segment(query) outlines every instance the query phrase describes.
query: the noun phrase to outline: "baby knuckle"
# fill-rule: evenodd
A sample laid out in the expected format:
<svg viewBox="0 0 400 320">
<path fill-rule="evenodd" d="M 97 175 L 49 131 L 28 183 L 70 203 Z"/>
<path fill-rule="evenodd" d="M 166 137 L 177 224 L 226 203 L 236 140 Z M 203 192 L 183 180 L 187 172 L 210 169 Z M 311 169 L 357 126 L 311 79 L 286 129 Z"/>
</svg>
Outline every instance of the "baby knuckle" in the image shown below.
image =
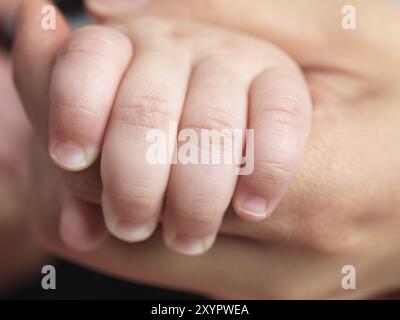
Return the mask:
<svg viewBox="0 0 400 320">
<path fill-rule="evenodd" d="M 133 206 L 138 207 L 145 208 L 152 205 L 157 202 L 156 194 L 153 189 L 153 183 L 149 180 L 144 178 L 142 179 L 137 179 L 134 181 L 127 181 L 127 179 L 120 179 L 117 186 L 111 184 L 106 186 L 106 190 L 110 195 L 110 196 L 116 204 L 120 203 L 126 206 Z"/>
<path fill-rule="evenodd" d="M 206 119 L 206 123 L 205 124 L 207 129 L 221 131 L 225 130 L 229 131 L 233 131 L 237 125 L 238 120 L 231 112 L 223 110 L 224 109 L 213 107 L 209 107 L 204 110 Z"/>
<path fill-rule="evenodd" d="M 216 228 L 215 226 L 217 222 L 217 215 L 210 211 L 205 208 L 195 208 L 194 205 L 192 209 L 186 208 L 178 208 L 174 214 L 174 220 L 178 226 L 178 227 L 182 228 L 186 228 L 195 227 L 197 233 L 202 234 L 208 234 L 214 232 Z"/>
<path fill-rule="evenodd" d="M 115 48 L 112 37 L 116 32 L 103 27 L 93 26 L 85 27 L 74 32 L 67 41 L 65 45 L 61 49 L 59 57 L 64 57 L 77 54 L 82 54 L 90 56 L 96 56 L 96 58 L 107 59 L 113 54 Z M 105 33 L 104 30 L 108 30 Z"/>
<path fill-rule="evenodd" d="M 100 114 L 93 111 L 93 103 L 90 98 L 86 98 L 82 96 L 78 97 L 74 92 L 67 90 L 66 89 L 65 93 L 61 93 L 52 99 L 52 104 L 59 110 L 63 111 L 63 116 L 67 118 L 72 123 L 87 123 L 87 121 L 93 121 L 97 122 L 101 120 Z"/>
<path fill-rule="evenodd" d="M 262 108 L 261 113 L 264 119 L 267 119 L 268 123 L 280 124 L 285 126 L 294 127 L 302 127 L 306 123 L 307 117 L 306 113 L 301 107 L 302 103 L 301 98 L 294 95 L 281 95 L 274 98 L 268 102 L 268 106 Z"/>
<path fill-rule="evenodd" d="M 167 111 L 172 109 L 169 101 L 158 97 L 150 96 L 142 96 L 140 97 L 136 97 L 133 104 L 126 106 L 120 106 L 116 116 L 118 120 L 130 126 L 139 127 L 146 129 L 150 129 L 165 128 L 170 121 L 176 121 L 177 116 L 174 112 Z"/>
<path fill-rule="evenodd" d="M 261 183 L 274 184 L 279 184 L 288 180 L 292 177 L 293 171 L 291 167 L 287 164 L 283 162 L 279 162 L 270 160 L 265 160 L 261 161 L 256 161 L 254 167 L 257 174 L 257 178 Z"/>
<path fill-rule="evenodd" d="M 202 132 L 207 134 L 210 139 L 210 143 L 213 145 L 221 145 L 219 146 L 229 145 L 233 142 L 235 129 L 239 127 L 235 124 L 238 122 L 234 116 L 231 113 L 218 108 L 206 108 L 202 114 L 201 119 L 193 120 L 187 124 L 185 129 L 190 129 Z M 203 145 L 199 145 L 200 148 L 204 147 Z"/>
<path fill-rule="evenodd" d="M 113 198 L 114 207 L 118 208 L 116 210 L 118 215 L 122 218 L 126 217 L 128 218 L 132 216 L 132 211 L 138 219 L 146 219 L 151 217 L 157 204 L 157 200 L 148 195 L 140 194 L 135 194 L 134 192 L 130 194 L 116 193 Z"/>
</svg>

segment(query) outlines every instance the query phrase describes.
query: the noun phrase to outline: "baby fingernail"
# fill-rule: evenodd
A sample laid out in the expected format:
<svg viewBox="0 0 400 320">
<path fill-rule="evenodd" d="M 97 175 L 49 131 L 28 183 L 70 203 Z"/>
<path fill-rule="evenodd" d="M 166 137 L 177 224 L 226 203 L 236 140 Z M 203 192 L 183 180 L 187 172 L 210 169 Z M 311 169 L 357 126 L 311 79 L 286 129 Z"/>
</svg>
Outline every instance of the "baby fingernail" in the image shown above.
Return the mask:
<svg viewBox="0 0 400 320">
<path fill-rule="evenodd" d="M 94 161 L 95 153 L 94 148 L 87 148 L 86 150 L 80 146 L 76 144 L 67 142 L 69 143 L 59 143 L 53 148 L 51 152 L 51 156 L 56 163 L 63 168 L 67 170 L 81 170 L 87 167 Z"/>
<path fill-rule="evenodd" d="M 183 254 L 190 255 L 199 255 L 204 253 L 210 249 L 214 242 L 216 236 L 212 235 L 204 237 L 197 237 L 181 234 L 171 234 L 166 236 L 166 242 L 167 246 L 176 251 Z"/>
<path fill-rule="evenodd" d="M 156 227 L 154 223 L 137 223 L 137 222 L 125 219 L 121 219 L 116 222 L 112 232 L 115 236 L 121 240 L 129 242 L 136 242 L 145 240 L 151 236 L 154 231 Z"/>
<path fill-rule="evenodd" d="M 150 237 L 157 227 L 158 223 L 157 217 L 146 222 L 138 222 L 131 218 L 127 217 L 122 218 L 117 215 L 110 202 L 105 194 L 103 194 L 102 201 L 102 207 L 106 226 L 110 233 L 117 238 L 123 241 L 130 242 L 137 242 L 142 241 Z"/>
<path fill-rule="evenodd" d="M 255 220 L 260 220 L 266 218 L 268 215 L 268 205 L 267 201 L 263 197 L 255 196 L 247 196 L 242 202 L 240 206 L 240 210 L 245 214 Z"/>
</svg>

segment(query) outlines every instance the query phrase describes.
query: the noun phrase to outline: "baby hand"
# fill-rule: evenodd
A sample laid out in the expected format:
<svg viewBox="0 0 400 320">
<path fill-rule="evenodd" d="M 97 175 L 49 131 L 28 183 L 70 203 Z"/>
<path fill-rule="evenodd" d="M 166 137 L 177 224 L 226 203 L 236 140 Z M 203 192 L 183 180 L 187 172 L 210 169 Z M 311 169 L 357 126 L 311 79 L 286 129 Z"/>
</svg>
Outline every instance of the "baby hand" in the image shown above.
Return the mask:
<svg viewBox="0 0 400 320">
<path fill-rule="evenodd" d="M 263 219 L 272 213 L 283 197 L 301 162 L 309 133 L 311 118 L 311 104 L 307 88 L 300 70 L 290 58 L 275 47 L 244 35 L 196 23 L 168 19 L 157 16 L 132 16 L 109 21 L 106 25 L 88 26 L 73 32 L 62 46 L 52 69 L 50 85 L 49 152 L 54 162 L 63 169 L 70 171 L 80 171 L 90 167 L 101 154 L 102 207 L 106 224 L 110 232 L 121 240 L 135 242 L 147 239 L 154 231 L 161 216 L 165 241 L 170 248 L 179 252 L 192 255 L 204 253 L 212 246 L 225 211 L 232 201 L 235 210 L 242 219 L 255 221 Z M 212 163 L 217 149 L 217 159 L 238 157 L 226 147 L 237 144 L 235 132 L 244 133 L 246 128 L 254 130 L 254 148 L 246 148 L 246 158 L 254 160 L 254 168 L 249 175 L 237 176 L 237 162 Z M 204 132 L 222 136 L 205 148 L 201 140 Z M 157 145 L 157 152 L 153 152 L 159 132 L 164 132 L 169 142 Z M 155 161 L 149 155 L 166 161 Z M 20 87 L 21 95 L 28 89 Z"/>
</svg>

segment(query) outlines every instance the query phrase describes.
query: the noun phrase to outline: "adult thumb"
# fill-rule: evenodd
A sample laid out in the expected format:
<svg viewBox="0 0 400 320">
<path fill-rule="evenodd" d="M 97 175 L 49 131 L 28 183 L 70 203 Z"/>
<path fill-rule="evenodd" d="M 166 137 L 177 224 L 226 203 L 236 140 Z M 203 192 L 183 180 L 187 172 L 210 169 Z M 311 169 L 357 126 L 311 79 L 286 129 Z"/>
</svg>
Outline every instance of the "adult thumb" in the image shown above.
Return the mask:
<svg viewBox="0 0 400 320">
<path fill-rule="evenodd" d="M 48 135 L 49 91 L 51 72 L 54 60 L 59 49 L 65 40 L 69 33 L 69 27 L 59 11 L 51 2 L 44 0 L 22 0 L 18 8 L 15 19 L 14 26 L 13 67 L 15 83 L 26 112 L 31 122 L 36 133 L 38 133 L 42 142 L 46 144 Z"/>
<path fill-rule="evenodd" d="M 85 4 L 88 11 L 96 20 L 101 21 L 117 16 L 129 14 L 133 12 L 140 12 L 144 11 L 154 13 L 158 11 L 164 14 L 168 14 L 172 11 L 176 10 L 176 8 L 180 8 L 185 5 L 185 1 L 177 0 L 162 1 L 156 0 L 85 0 Z"/>
</svg>

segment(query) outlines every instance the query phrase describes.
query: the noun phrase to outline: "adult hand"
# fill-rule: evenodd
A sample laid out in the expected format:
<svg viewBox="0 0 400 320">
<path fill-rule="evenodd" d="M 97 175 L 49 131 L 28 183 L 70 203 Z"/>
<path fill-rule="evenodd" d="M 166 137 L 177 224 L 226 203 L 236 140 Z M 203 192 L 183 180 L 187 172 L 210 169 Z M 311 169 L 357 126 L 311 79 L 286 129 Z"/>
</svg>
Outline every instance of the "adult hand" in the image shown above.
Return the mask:
<svg viewBox="0 0 400 320">
<path fill-rule="evenodd" d="M 4 294 L 10 289 L 21 284 L 33 275 L 33 271 L 36 267 L 39 275 L 39 263 L 44 262 L 44 255 L 35 242 L 33 243 L 29 230 L 27 214 L 30 172 L 30 144 L 31 130 L 13 85 L 10 59 L 5 52 L 0 51 L 0 180 L 0 270 L 0 295 Z"/>
<path fill-rule="evenodd" d="M 258 6 L 249 6 L 247 1 L 244 8 L 256 11 L 245 14 L 239 9 L 240 15 L 254 17 L 254 21 L 263 14 L 266 21 L 279 21 L 279 29 L 269 27 L 257 33 L 267 39 L 271 39 L 284 48 L 302 65 L 314 100 L 314 124 L 308 151 L 300 173 L 277 213 L 265 222 L 255 224 L 239 222 L 232 213 L 227 215 L 215 247 L 204 256 L 193 258 L 184 257 L 166 250 L 159 236 L 153 237 L 150 241 L 132 246 L 112 239 L 92 254 L 80 255 L 69 251 L 60 241 L 57 230 L 59 208 L 44 207 L 51 192 L 38 193 L 33 211 L 36 234 L 43 244 L 52 251 L 95 269 L 127 279 L 190 290 L 222 298 L 325 298 L 366 297 L 400 287 L 399 267 L 400 221 L 399 203 L 400 159 L 398 124 L 400 120 L 400 74 L 398 66 L 400 47 L 395 41 L 400 29 L 398 17 L 399 11 L 380 4 L 366 6 L 357 1 L 360 24 L 356 30 L 346 31 L 340 27 L 340 1 L 314 7 L 312 12 L 321 14 L 318 27 L 301 8 L 310 1 L 305 1 L 295 7 L 258 1 Z M 346 291 L 341 288 L 342 266 L 355 265 L 357 272 L 357 291 Z M 284 8 L 293 14 L 286 22 L 274 17 Z M 293 34 L 292 21 L 305 28 Z M 51 175 L 47 166 L 40 165 L 42 160 L 38 157 L 37 163 Z M 287 28 L 282 28 L 282 23 L 288 23 Z M 380 22 L 374 17 L 384 17 Z M 261 27 L 253 25 L 254 31 Z M 225 21 L 221 12 L 220 21 Z"/>
</svg>

